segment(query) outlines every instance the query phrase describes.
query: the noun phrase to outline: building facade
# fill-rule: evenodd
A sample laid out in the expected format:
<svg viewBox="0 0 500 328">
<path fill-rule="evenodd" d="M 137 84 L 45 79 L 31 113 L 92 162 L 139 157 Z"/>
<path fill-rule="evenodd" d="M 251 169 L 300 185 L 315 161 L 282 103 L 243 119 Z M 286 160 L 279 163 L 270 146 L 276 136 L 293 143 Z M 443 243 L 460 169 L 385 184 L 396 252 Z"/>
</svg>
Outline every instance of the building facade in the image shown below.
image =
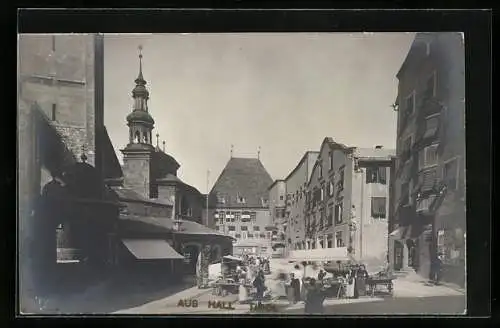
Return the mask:
<svg viewBox="0 0 500 328">
<path fill-rule="evenodd" d="M 440 254 L 443 258 L 443 279 L 463 285 L 465 281 L 465 106 L 465 87 L 464 41 L 462 33 L 449 33 L 418 33 L 402 66 L 397 75 L 399 81 L 397 103 L 398 123 L 396 176 L 394 188 L 395 194 L 395 220 L 400 228 L 392 233 L 395 249 L 400 249 L 392 260 L 395 269 L 412 267 L 422 275 L 428 277 L 433 259 Z"/>
<path fill-rule="evenodd" d="M 286 250 L 306 249 L 306 223 L 305 219 L 306 211 L 306 201 L 307 185 L 311 176 L 314 164 L 316 161 L 319 153 L 314 151 L 307 151 L 293 170 L 288 175 L 285 179 L 286 188 L 285 207 L 286 223 L 284 229 L 286 240 Z"/>
<path fill-rule="evenodd" d="M 277 230 L 272 223 L 269 207 L 269 198 L 268 187 L 274 182 L 259 159 L 249 158 L 238 158 L 232 157 L 228 162 L 215 183 L 210 193 L 210 209 L 214 214 L 214 220 L 218 231 L 230 235 L 236 239 L 233 248 L 234 254 L 252 253 L 272 256 L 272 237 L 277 234 Z"/>
<path fill-rule="evenodd" d="M 273 252 L 274 256 L 284 256 L 285 254 L 286 239 L 285 228 L 287 222 L 286 215 L 286 182 L 283 180 L 276 180 L 269 188 L 269 210 L 271 218 L 271 221 L 277 229 L 277 235 L 273 236 Z"/>
<path fill-rule="evenodd" d="M 368 268 L 374 270 L 387 267 L 388 257 L 388 228 L 389 220 L 391 173 L 391 162 L 396 150 L 384 149 L 377 145 L 374 149 L 356 148 L 354 152 L 354 165 L 352 177 L 351 214 L 351 231 L 353 242 L 353 257 L 357 260 L 366 264 Z"/>
<path fill-rule="evenodd" d="M 353 155 L 354 149 L 338 143 L 334 142 L 332 138 L 325 138 L 322 144 L 309 181 L 307 186 L 306 201 L 306 232 L 305 241 L 306 249 L 346 247 L 352 252 L 353 244 L 350 231 L 352 195 L 353 161 Z"/>
<path fill-rule="evenodd" d="M 373 149 L 366 149 L 346 146 L 335 142 L 332 138 L 325 138 L 320 148 L 306 191 L 305 220 L 306 233 L 303 242 L 305 249 L 311 249 L 346 248 L 351 257 L 358 261 L 362 262 L 370 269 L 374 270 L 384 265 L 387 260 L 390 169 L 392 150 L 386 150 L 379 146 Z"/>
</svg>

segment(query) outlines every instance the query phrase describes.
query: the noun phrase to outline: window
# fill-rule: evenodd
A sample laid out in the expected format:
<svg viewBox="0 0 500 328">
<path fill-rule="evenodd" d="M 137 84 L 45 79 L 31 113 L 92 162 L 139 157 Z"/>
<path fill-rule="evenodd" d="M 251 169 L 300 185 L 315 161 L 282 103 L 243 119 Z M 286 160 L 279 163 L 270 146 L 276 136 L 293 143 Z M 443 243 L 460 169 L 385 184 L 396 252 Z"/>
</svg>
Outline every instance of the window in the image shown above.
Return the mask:
<svg viewBox="0 0 500 328">
<path fill-rule="evenodd" d="M 403 183 L 401 186 L 401 192 L 400 201 L 400 205 L 408 205 L 409 203 L 409 199 L 410 195 L 409 190 L 409 183 Z"/>
<path fill-rule="evenodd" d="M 258 235 L 259 237 L 264 239 L 266 236 L 266 234 L 265 233 L 261 233 Z"/>
<path fill-rule="evenodd" d="M 227 215 L 226 218 L 226 222 L 231 222 L 231 220 L 230 215 Z"/>
<path fill-rule="evenodd" d="M 323 201 L 324 201 L 324 187 L 322 186 L 320 190 L 320 200 Z"/>
<path fill-rule="evenodd" d="M 343 236 L 342 231 L 338 231 L 335 233 L 336 241 L 336 247 L 344 247 L 345 245 L 343 240 Z"/>
<path fill-rule="evenodd" d="M 338 224 L 342 222 L 343 207 L 342 203 L 335 205 L 335 223 Z"/>
<path fill-rule="evenodd" d="M 217 203 L 221 204 L 225 204 L 225 198 L 222 196 L 218 195 L 217 198 Z"/>
<path fill-rule="evenodd" d="M 273 238 L 272 237 L 272 232 L 270 231 L 268 231 L 264 234 L 266 234 L 266 238 L 269 239 Z"/>
<path fill-rule="evenodd" d="M 458 168 L 458 163 L 457 158 L 445 163 L 444 167 L 443 172 L 444 181 L 446 185 L 450 190 L 454 190 L 458 189 L 458 177 L 459 173 Z"/>
<path fill-rule="evenodd" d="M 188 209 L 187 207 L 186 214 L 187 217 L 191 217 L 192 215 L 192 208 L 189 207 Z"/>
<path fill-rule="evenodd" d="M 436 165 L 438 160 L 438 145 L 436 144 L 424 148 L 420 153 L 419 156 L 419 169 L 420 169 L 434 165 Z"/>
<path fill-rule="evenodd" d="M 318 163 L 318 178 L 322 178 L 322 166 L 321 164 L 323 163 L 319 162 Z"/>
<path fill-rule="evenodd" d="M 241 226 L 240 229 L 242 231 L 248 231 L 248 227 L 246 226 Z"/>
<path fill-rule="evenodd" d="M 329 170 L 333 170 L 333 156 L 334 152 L 332 150 L 329 154 Z"/>
<path fill-rule="evenodd" d="M 425 132 L 423 138 L 427 138 L 435 136 L 437 131 L 439 127 L 440 119 L 439 115 L 434 115 L 427 118 L 426 117 L 425 126 Z"/>
<path fill-rule="evenodd" d="M 284 199 L 283 195 L 280 195 L 279 199 L 282 200 Z"/>
<path fill-rule="evenodd" d="M 248 238 L 254 238 L 254 234 L 250 233 L 248 233 Z"/>
<path fill-rule="evenodd" d="M 333 246 L 333 237 L 331 234 L 327 236 L 327 248 L 332 248 Z"/>
<path fill-rule="evenodd" d="M 233 212 L 235 220 L 238 221 L 240 221 L 241 217 L 241 212 Z"/>
<path fill-rule="evenodd" d="M 413 90 L 410 95 L 406 98 L 406 101 L 405 106 L 406 104 L 405 110 L 405 114 L 409 116 L 409 115 L 413 114 L 415 107 L 415 93 Z"/>
<path fill-rule="evenodd" d="M 235 236 L 235 238 L 241 238 L 241 234 L 240 233 L 236 233 Z"/>
<path fill-rule="evenodd" d="M 239 195 L 237 197 L 237 203 L 242 204 L 244 204 L 246 202 L 245 198 Z"/>
<path fill-rule="evenodd" d="M 404 140 L 403 145 L 403 152 L 410 150 L 412 146 L 412 138 L 413 137 L 409 136 Z"/>
<path fill-rule="evenodd" d="M 261 203 L 263 207 L 269 206 L 268 205 L 268 200 L 264 198 L 261 198 Z"/>
<path fill-rule="evenodd" d="M 334 195 L 334 185 L 332 181 L 330 181 L 329 184 L 329 195 L 330 197 Z"/>
<path fill-rule="evenodd" d="M 253 226 L 253 231 L 260 231 L 260 226 Z"/>
<path fill-rule="evenodd" d="M 367 184 L 374 183 L 386 184 L 386 167 L 380 166 L 374 166 L 372 167 L 367 167 L 366 170 L 366 182 Z"/>
<path fill-rule="evenodd" d="M 339 191 L 343 190 L 344 186 L 344 171 L 343 169 L 339 171 Z"/>
<path fill-rule="evenodd" d="M 333 224 L 333 217 L 334 211 L 333 206 L 330 206 L 328 211 L 327 222 L 327 226 L 332 226 Z"/>
<path fill-rule="evenodd" d="M 282 209 L 275 209 L 275 216 L 276 218 L 280 218 L 281 210 Z"/>
<path fill-rule="evenodd" d="M 427 79 L 425 86 L 425 90 L 423 95 L 426 99 L 437 96 L 436 95 L 436 72 L 433 72 L 431 76 Z"/>
<path fill-rule="evenodd" d="M 235 231 L 235 229 L 236 231 L 235 226 L 228 226 L 228 231 Z"/>
<path fill-rule="evenodd" d="M 255 212 L 251 212 L 250 215 L 250 217 L 251 221 L 255 223 L 256 221 L 256 214 Z"/>
<path fill-rule="evenodd" d="M 386 197 L 372 197 L 371 200 L 371 216 L 374 218 L 386 218 Z"/>
<path fill-rule="evenodd" d="M 52 104 L 51 115 L 51 119 L 52 121 L 56 121 L 57 118 L 56 117 L 57 112 L 56 105 L 57 104 Z"/>
</svg>

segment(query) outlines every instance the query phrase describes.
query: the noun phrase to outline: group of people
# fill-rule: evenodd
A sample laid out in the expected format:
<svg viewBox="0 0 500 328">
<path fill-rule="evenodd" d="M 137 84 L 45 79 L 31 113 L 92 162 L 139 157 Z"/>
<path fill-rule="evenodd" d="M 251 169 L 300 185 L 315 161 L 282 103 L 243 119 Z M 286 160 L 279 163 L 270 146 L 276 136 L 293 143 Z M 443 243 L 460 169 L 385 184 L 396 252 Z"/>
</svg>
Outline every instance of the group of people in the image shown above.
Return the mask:
<svg viewBox="0 0 500 328">
<path fill-rule="evenodd" d="M 244 303 L 249 299 L 247 287 L 249 283 L 255 289 L 255 297 L 258 303 L 261 303 L 267 288 L 265 285 L 265 273 L 270 273 L 270 268 L 269 259 L 267 258 L 249 255 L 243 255 L 243 266 L 238 266 L 236 271 L 237 277 L 237 281 L 239 281 L 239 302 Z"/>
<path fill-rule="evenodd" d="M 368 273 L 364 265 L 359 265 L 361 266 L 351 267 L 347 274 L 344 276 L 345 282 L 345 296 L 348 298 L 359 298 L 359 296 L 364 296 L 366 293 L 366 281 L 368 278 Z"/>
</svg>

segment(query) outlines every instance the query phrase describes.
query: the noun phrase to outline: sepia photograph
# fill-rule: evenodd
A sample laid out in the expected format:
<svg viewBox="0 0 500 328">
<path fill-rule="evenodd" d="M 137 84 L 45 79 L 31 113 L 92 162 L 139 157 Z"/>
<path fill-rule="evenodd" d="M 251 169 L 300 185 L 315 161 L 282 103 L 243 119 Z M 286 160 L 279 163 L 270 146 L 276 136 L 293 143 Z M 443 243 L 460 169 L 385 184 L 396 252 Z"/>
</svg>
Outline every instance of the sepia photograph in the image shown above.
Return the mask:
<svg viewBox="0 0 500 328">
<path fill-rule="evenodd" d="M 466 289 L 465 42 L 464 32 L 399 32 L 175 33 L 128 34 L 18 34 L 18 306 L 21 315 L 227 315 L 467 315 Z"/>
</svg>

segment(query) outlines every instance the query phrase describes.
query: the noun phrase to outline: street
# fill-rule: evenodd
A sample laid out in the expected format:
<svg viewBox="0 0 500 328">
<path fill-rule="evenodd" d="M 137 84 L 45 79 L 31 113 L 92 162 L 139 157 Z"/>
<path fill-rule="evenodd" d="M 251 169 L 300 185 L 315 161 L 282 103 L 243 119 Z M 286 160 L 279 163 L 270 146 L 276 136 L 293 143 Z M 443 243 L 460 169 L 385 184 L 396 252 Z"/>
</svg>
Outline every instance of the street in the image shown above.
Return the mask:
<svg viewBox="0 0 500 328">
<path fill-rule="evenodd" d="M 464 295 L 458 296 L 442 296 L 430 297 L 408 298 L 389 298 L 372 302 L 344 304 L 325 306 L 325 310 L 324 314 L 333 315 L 382 315 L 386 314 L 395 315 L 414 314 L 423 315 L 449 315 L 464 314 L 466 300 Z M 305 314 L 303 309 L 285 310 L 285 314 Z"/>
</svg>

